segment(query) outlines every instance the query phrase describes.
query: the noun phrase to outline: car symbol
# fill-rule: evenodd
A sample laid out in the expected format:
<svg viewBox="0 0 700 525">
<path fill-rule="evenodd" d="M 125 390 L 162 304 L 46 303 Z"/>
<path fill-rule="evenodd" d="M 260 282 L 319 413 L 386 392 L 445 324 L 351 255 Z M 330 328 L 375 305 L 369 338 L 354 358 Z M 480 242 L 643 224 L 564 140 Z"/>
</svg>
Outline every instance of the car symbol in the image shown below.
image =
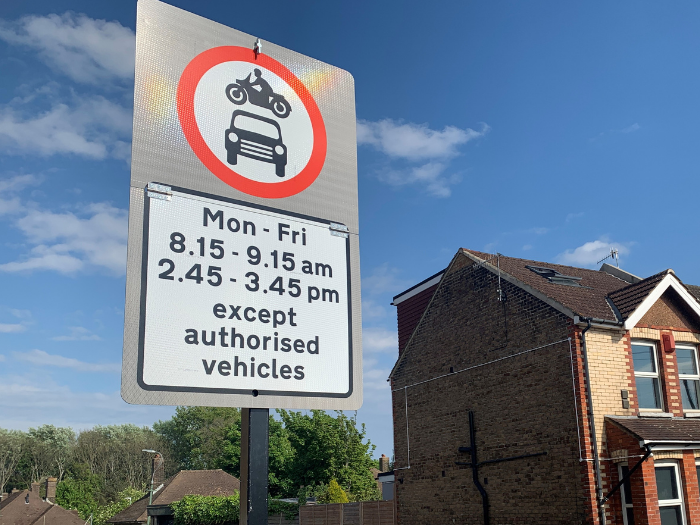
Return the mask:
<svg viewBox="0 0 700 525">
<path fill-rule="evenodd" d="M 275 172 L 278 177 L 285 177 L 285 167 L 287 163 L 287 149 L 282 140 L 280 127 L 277 122 L 271 119 L 241 110 L 235 110 L 232 115 L 230 128 L 225 131 L 225 147 L 227 151 L 227 162 L 231 165 L 236 165 L 240 155 L 256 160 L 275 164 Z"/>
</svg>

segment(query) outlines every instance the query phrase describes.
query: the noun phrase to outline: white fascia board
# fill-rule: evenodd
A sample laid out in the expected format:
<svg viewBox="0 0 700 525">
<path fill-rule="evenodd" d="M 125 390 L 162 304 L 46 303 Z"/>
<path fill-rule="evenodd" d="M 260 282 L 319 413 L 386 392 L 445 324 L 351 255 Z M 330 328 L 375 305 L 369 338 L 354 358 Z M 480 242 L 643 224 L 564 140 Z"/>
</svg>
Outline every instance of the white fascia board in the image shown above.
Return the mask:
<svg viewBox="0 0 700 525">
<path fill-rule="evenodd" d="M 640 449 L 649 446 L 654 451 L 664 451 L 687 450 L 695 450 L 700 449 L 700 442 L 687 441 L 669 441 L 639 440 Z"/>
<path fill-rule="evenodd" d="M 575 315 L 573 311 L 558 302 L 512 276 L 499 269 L 488 262 L 484 261 L 468 252 L 462 250 L 462 253 L 476 263 L 480 264 L 496 275 L 500 273 L 501 279 L 505 280 L 529 293 L 570 318 L 574 319 Z"/>
<path fill-rule="evenodd" d="M 396 297 L 390 305 L 396 306 L 402 302 L 412 297 L 437 284 L 445 273 L 443 271 L 428 281 Z"/>
<path fill-rule="evenodd" d="M 669 273 L 660 281 L 654 289 L 642 302 L 633 313 L 625 322 L 624 326 L 626 330 L 630 330 L 634 328 L 641 319 L 664 293 L 669 287 L 674 289 L 686 303 L 689 308 L 700 318 L 700 305 L 698 302 L 677 279 L 674 274 Z"/>
</svg>

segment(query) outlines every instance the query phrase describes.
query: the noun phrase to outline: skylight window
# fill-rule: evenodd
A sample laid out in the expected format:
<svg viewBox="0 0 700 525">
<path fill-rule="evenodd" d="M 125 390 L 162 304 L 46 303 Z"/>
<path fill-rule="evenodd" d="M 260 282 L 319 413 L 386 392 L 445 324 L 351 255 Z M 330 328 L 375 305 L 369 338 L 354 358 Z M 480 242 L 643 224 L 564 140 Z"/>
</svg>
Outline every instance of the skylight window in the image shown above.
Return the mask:
<svg viewBox="0 0 700 525">
<path fill-rule="evenodd" d="M 567 276 L 562 274 L 555 270 L 550 268 L 527 265 L 526 268 L 546 279 L 551 283 L 576 287 L 583 287 L 580 283 L 581 277 Z"/>
</svg>

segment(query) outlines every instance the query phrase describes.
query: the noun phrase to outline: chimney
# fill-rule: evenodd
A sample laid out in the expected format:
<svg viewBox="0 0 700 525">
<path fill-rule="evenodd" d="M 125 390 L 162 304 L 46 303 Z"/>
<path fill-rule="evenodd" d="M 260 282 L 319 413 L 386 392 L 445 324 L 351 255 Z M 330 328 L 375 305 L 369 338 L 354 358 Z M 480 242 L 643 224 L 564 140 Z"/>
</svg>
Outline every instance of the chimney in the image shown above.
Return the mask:
<svg viewBox="0 0 700 525">
<path fill-rule="evenodd" d="M 19 489 L 15 488 L 13 488 L 11 492 L 13 494 L 19 492 Z"/>
<path fill-rule="evenodd" d="M 382 454 L 380 458 L 379 459 L 379 468 L 380 472 L 388 472 L 390 469 L 390 461 L 388 457 L 383 454 Z"/>
<path fill-rule="evenodd" d="M 35 482 L 31 483 L 31 492 L 37 495 L 39 495 L 40 491 L 40 483 L 38 482 Z"/>
<path fill-rule="evenodd" d="M 53 504 L 55 501 L 56 496 L 57 478 L 53 477 L 48 477 L 46 483 L 46 500 Z"/>
<path fill-rule="evenodd" d="M 0 496 L 0 501 L 4 500 L 8 497 L 8 493 L 7 492 L 3 492 L 1 498 Z"/>
<path fill-rule="evenodd" d="M 160 454 L 156 454 L 152 461 L 152 471 L 154 487 L 157 486 L 165 480 L 164 472 L 164 458 Z"/>
</svg>

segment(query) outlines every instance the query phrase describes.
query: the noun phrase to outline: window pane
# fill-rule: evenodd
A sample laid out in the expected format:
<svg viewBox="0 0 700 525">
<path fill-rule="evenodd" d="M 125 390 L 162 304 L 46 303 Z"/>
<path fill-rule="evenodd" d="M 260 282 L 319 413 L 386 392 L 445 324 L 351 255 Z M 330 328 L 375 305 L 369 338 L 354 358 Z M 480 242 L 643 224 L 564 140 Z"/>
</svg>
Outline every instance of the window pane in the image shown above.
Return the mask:
<svg viewBox="0 0 700 525">
<path fill-rule="evenodd" d="M 634 369 L 637 372 L 656 372 L 656 365 L 653 356 L 653 347 L 650 345 L 636 345 L 632 344 L 632 350 Z"/>
<path fill-rule="evenodd" d="M 637 395 L 640 408 L 649 408 L 654 409 L 661 408 L 660 398 L 658 392 L 658 381 L 656 378 L 640 377 L 636 377 Z"/>
<path fill-rule="evenodd" d="M 633 508 L 627 508 L 626 511 L 627 525 L 634 525 L 634 517 Z"/>
<path fill-rule="evenodd" d="M 676 350 L 678 366 L 678 370 L 680 374 L 697 375 L 697 371 L 694 354 L 696 352 L 692 349 L 685 349 L 677 348 Z"/>
<path fill-rule="evenodd" d="M 624 496 L 625 504 L 632 504 L 630 480 L 628 479 L 623 485 Z M 620 471 L 620 479 L 624 478 L 628 474 L 629 470 L 629 466 L 621 466 Z"/>
<path fill-rule="evenodd" d="M 660 509 L 661 525 L 682 525 L 682 519 L 680 506 L 674 506 L 670 507 L 661 507 Z"/>
<path fill-rule="evenodd" d="M 684 409 L 693 410 L 698 410 L 698 381 L 693 380 L 689 380 L 683 379 L 681 381 L 682 401 Z"/>
<path fill-rule="evenodd" d="M 656 475 L 658 501 L 678 499 L 678 495 L 676 479 L 675 468 L 671 466 L 666 467 L 656 467 L 655 471 Z"/>
</svg>

